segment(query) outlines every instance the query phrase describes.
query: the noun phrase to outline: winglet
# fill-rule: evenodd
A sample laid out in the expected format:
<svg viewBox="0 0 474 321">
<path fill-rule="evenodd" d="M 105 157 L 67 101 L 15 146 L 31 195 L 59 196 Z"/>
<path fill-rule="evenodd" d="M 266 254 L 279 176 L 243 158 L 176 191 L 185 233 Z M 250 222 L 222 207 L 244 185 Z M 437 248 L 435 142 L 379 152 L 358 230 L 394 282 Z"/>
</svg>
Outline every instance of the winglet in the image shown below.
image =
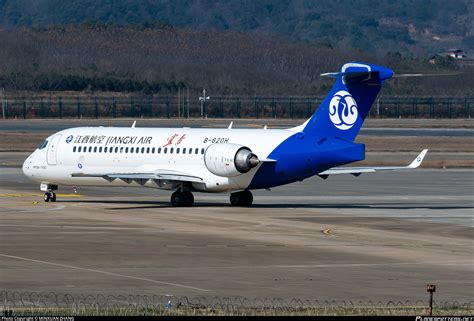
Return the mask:
<svg viewBox="0 0 474 321">
<path fill-rule="evenodd" d="M 421 165 L 422 162 L 428 151 L 428 149 L 424 149 L 407 167 L 412 169 L 417 168 Z"/>
</svg>

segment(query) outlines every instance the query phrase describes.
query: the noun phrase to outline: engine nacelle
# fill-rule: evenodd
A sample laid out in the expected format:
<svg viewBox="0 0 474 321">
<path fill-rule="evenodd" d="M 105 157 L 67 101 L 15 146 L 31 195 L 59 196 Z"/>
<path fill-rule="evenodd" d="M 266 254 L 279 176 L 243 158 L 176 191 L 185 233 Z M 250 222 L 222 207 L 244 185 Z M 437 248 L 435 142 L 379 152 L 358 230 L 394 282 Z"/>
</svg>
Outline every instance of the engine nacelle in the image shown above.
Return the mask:
<svg viewBox="0 0 474 321">
<path fill-rule="evenodd" d="M 204 156 L 205 166 L 210 172 L 218 176 L 227 177 L 234 177 L 246 173 L 259 164 L 259 160 L 257 156 L 251 152 L 250 148 L 236 144 L 219 144 L 221 143 L 211 145 L 207 148 Z"/>
</svg>

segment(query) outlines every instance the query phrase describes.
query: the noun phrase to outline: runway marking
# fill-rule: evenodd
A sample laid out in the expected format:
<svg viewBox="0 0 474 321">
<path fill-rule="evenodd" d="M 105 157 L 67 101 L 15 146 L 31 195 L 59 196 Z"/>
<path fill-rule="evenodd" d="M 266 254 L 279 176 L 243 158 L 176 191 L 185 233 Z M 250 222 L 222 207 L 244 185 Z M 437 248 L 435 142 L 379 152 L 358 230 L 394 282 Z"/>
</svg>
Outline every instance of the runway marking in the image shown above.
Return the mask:
<svg viewBox="0 0 474 321">
<path fill-rule="evenodd" d="M 21 197 L 34 196 L 34 197 L 38 196 L 39 197 L 44 195 L 42 194 L 0 194 L 0 197 Z M 56 194 L 57 196 L 62 197 L 82 197 L 82 195 L 78 194 Z"/>
<path fill-rule="evenodd" d="M 211 291 L 211 290 L 180 284 L 156 280 L 152 279 L 133 276 L 126 275 L 117 273 L 99 270 L 95 269 L 85 268 L 80 267 L 71 265 L 57 263 L 44 261 L 22 257 L 3 254 L 0 254 L 2 256 L 8 258 L 26 261 L 38 263 L 55 266 L 72 269 L 90 272 L 119 277 L 130 279 L 132 279 L 171 286 L 184 288 L 206 292 Z"/>
<path fill-rule="evenodd" d="M 331 228 L 328 228 L 323 230 L 322 229 L 322 233 L 329 236 L 336 236 L 332 233 L 332 229 Z"/>
</svg>

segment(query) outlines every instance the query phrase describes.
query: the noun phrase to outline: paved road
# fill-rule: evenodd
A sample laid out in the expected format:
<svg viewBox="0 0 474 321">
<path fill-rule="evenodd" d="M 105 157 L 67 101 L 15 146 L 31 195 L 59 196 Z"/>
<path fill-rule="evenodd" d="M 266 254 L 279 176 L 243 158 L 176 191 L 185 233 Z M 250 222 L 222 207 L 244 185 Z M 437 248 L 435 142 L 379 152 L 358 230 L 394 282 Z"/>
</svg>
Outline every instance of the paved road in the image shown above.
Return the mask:
<svg viewBox="0 0 474 321">
<path fill-rule="evenodd" d="M 436 300 L 471 301 L 474 285 L 474 247 L 472 225 L 474 214 L 474 170 L 420 170 L 408 173 L 381 173 L 356 177 L 342 176 L 324 180 L 313 178 L 300 183 L 255 193 L 255 206 L 251 208 L 234 208 L 229 206 L 226 195 L 196 194 L 196 207 L 180 209 L 168 207 L 168 192 L 137 188 L 118 188 L 114 189 L 82 188 L 77 196 L 68 188 L 61 188 L 57 203 L 42 203 L 36 184 L 23 177 L 19 168 L 0 167 L 0 288 L 6 290 L 72 293 L 170 294 L 196 296 L 309 297 L 325 300 L 372 300 L 377 301 L 426 299 L 426 283 L 437 284 Z"/>
</svg>

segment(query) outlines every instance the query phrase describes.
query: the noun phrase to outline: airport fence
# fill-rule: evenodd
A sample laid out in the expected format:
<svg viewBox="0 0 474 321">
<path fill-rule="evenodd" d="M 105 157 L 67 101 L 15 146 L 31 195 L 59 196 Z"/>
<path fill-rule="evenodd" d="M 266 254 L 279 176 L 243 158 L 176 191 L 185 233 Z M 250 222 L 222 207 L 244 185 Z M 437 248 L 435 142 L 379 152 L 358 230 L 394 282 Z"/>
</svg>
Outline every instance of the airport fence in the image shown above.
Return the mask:
<svg viewBox="0 0 474 321">
<path fill-rule="evenodd" d="M 191 100 L 181 96 L 160 96 L 85 97 L 78 97 L 74 98 L 57 96 L 51 97 L 5 97 L 2 101 L 2 118 L 32 119 L 53 118 L 118 118 L 122 117 L 135 118 L 243 118 L 283 118 L 298 119 L 310 117 L 325 97 L 212 97 L 202 104 L 196 99 Z M 474 97 L 393 97 L 381 96 L 375 103 L 368 118 L 471 118 L 474 101 Z"/>
<path fill-rule="evenodd" d="M 421 300 L 415 301 L 390 301 L 386 302 L 378 301 L 339 301 L 304 299 L 262 298 L 251 299 L 242 297 L 196 297 L 161 295 L 90 295 L 24 292 L 1 291 L 0 296 L 0 315 L 8 316 L 45 315 L 51 316 L 58 315 L 76 316 L 81 315 L 234 315 L 244 316 L 265 315 L 271 316 L 278 315 L 428 315 L 427 302 Z M 474 301 L 467 302 L 434 302 L 433 309 L 433 315 L 472 315 L 474 311 Z"/>
</svg>

